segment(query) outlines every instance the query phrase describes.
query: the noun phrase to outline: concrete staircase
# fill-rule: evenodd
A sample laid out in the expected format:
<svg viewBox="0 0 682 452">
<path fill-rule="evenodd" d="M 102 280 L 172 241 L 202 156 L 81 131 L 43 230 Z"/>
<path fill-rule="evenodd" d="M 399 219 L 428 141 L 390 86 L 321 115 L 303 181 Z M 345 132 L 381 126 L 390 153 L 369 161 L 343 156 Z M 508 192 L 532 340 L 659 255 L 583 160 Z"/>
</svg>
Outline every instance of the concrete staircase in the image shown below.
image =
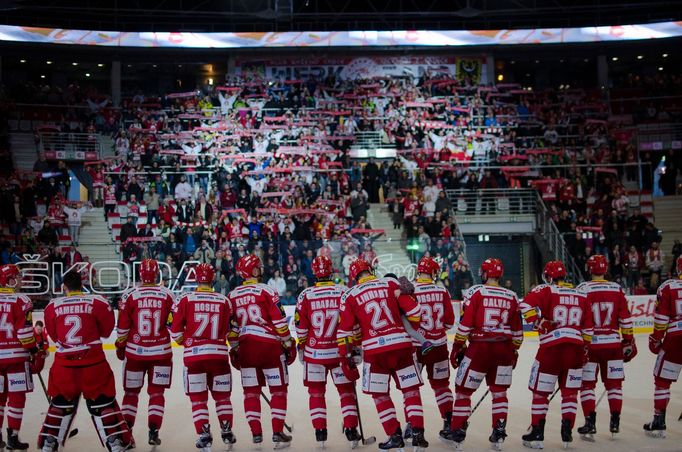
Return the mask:
<svg viewBox="0 0 682 452">
<path fill-rule="evenodd" d="M 103 208 L 94 208 L 84 214 L 82 218 L 82 224 L 78 248 L 82 255 L 88 256 L 91 263 L 110 261 L 119 261 L 121 257 L 116 251 L 116 244 L 112 242 L 112 237 L 104 217 Z M 114 284 L 117 278 L 113 271 L 108 271 L 100 275 L 100 283 L 109 284 Z"/>
<path fill-rule="evenodd" d="M 406 247 L 406 242 L 401 239 L 402 229 L 393 229 L 393 225 L 391 216 L 387 211 L 386 204 L 372 204 L 368 212 L 368 221 L 373 229 L 384 229 L 386 234 L 373 243 L 377 256 L 378 264 L 377 269 L 379 274 L 394 273 L 398 276 L 403 276 L 414 277 L 415 265 L 411 263 Z"/>
<path fill-rule="evenodd" d="M 669 269 L 672 262 L 672 257 L 671 252 L 675 240 L 682 240 L 682 196 L 669 196 L 654 198 L 653 202 L 655 213 L 655 226 L 662 231 L 662 239 L 661 248 L 665 255 L 665 269 Z"/>
<path fill-rule="evenodd" d="M 28 171 L 32 171 L 34 165 L 37 159 L 37 154 L 34 136 L 32 133 L 19 133 L 15 132 L 10 134 L 10 148 L 15 167 L 20 170 Z"/>
</svg>

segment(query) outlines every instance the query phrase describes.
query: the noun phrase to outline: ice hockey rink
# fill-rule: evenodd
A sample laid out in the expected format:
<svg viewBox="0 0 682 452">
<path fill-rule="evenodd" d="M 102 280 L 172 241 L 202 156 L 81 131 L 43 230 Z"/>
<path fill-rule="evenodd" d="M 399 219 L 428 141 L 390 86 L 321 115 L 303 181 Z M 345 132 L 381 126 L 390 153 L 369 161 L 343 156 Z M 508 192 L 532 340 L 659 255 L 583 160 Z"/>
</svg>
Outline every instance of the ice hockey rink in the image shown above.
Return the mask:
<svg viewBox="0 0 682 452">
<path fill-rule="evenodd" d="M 682 410 L 682 385 L 674 384 L 671 389 L 671 399 L 667 416 L 667 435 L 665 439 L 649 438 L 644 433 L 641 426 L 652 419 L 653 380 L 650 373 L 656 359 L 648 350 L 646 334 L 637 336 L 639 354 L 634 361 L 626 365 L 621 433 L 613 440 L 608 432 L 609 411 L 605 396 L 598 407 L 596 443 L 582 441 L 574 430 L 574 440 L 569 449 L 589 451 L 682 451 L 682 422 L 676 422 Z M 193 451 L 196 437 L 191 418 L 190 404 L 182 389 L 182 349 L 174 347 L 173 386 L 166 394 L 166 411 L 161 433 L 162 445 L 155 447 L 147 445 L 146 409 L 148 396 L 142 393 L 134 432 L 138 451 Z M 509 392 L 510 410 L 507 431 L 509 435 L 504 445 L 506 451 L 530 450 L 522 445 L 520 438 L 530 424 L 531 393 L 527 388 L 527 381 L 538 343 L 536 337 L 527 337 L 522 347 L 512 386 Z M 287 423 L 293 427 L 293 440 L 290 450 L 309 451 L 317 448 L 308 412 L 308 396 L 302 381 L 302 365 L 297 361 L 290 368 L 290 385 Z M 239 381 L 239 372 L 232 369 L 233 383 L 232 401 L 235 413 L 234 430 L 237 437 L 233 450 L 272 450 L 269 414 L 265 403 L 263 413 L 265 441 L 258 449 L 251 443 L 251 434 L 243 414 L 243 396 Z M 35 390 L 28 397 L 20 437 L 34 446 L 48 404 L 37 377 L 34 375 Z M 463 450 L 477 451 L 490 449 L 487 439 L 490 433 L 490 397 L 488 396 L 473 415 Z M 63 450 L 80 452 L 102 450 L 83 401 L 73 427 L 78 429 L 78 434 L 69 440 Z M 453 450 L 437 438 L 442 425 L 432 392 L 426 384 L 422 389 L 427 439 L 430 443 L 429 450 Z M 329 387 L 327 395 L 329 440 L 325 449 L 332 451 L 350 450 L 342 433 L 338 397 L 333 387 Z M 379 442 L 385 439 L 371 397 L 359 394 L 361 414 L 366 438 L 374 434 Z M 560 450 L 562 446 L 559 433 L 560 399 L 558 394 L 550 404 L 545 436 L 545 450 Z M 107 350 L 107 357 L 116 375 L 119 403 L 122 395 L 120 362 L 112 350 Z M 214 436 L 213 451 L 227 450 L 220 441 L 217 418 L 212 411 L 211 419 Z M 392 395 L 398 409 L 399 417 L 404 422 L 400 408 L 401 394 L 395 391 Z M 486 388 L 482 386 L 472 398 L 472 405 L 479 400 Z M 48 371 L 52 360 L 51 355 L 42 374 L 46 384 Z M 582 422 L 582 414 L 579 408 L 576 429 Z M 362 448 L 368 450 L 378 449 L 375 444 Z M 597 398 L 604 387 L 597 386 Z"/>
</svg>

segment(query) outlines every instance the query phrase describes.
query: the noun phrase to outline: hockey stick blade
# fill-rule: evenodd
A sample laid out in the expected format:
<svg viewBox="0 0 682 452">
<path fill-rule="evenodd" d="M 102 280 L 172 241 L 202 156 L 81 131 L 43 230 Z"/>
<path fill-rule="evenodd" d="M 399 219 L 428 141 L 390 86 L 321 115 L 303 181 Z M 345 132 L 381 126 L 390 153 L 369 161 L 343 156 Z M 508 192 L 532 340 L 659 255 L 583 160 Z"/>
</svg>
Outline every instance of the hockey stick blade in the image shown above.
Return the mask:
<svg viewBox="0 0 682 452">
<path fill-rule="evenodd" d="M 678 418 L 678 422 L 681 421 L 682 421 L 682 412 Z"/>
<path fill-rule="evenodd" d="M 294 432 L 293 431 L 293 426 L 290 426 L 286 423 L 284 423 L 284 426 L 286 430 L 290 433 Z"/>
<path fill-rule="evenodd" d="M 72 438 L 78 434 L 79 432 L 78 428 L 76 428 L 71 431 L 68 436 L 69 439 Z"/>
<path fill-rule="evenodd" d="M 364 438 L 362 440 L 362 444 L 365 446 L 371 445 L 375 443 L 376 443 L 376 437 L 374 436 L 370 436 L 372 437 Z"/>
</svg>

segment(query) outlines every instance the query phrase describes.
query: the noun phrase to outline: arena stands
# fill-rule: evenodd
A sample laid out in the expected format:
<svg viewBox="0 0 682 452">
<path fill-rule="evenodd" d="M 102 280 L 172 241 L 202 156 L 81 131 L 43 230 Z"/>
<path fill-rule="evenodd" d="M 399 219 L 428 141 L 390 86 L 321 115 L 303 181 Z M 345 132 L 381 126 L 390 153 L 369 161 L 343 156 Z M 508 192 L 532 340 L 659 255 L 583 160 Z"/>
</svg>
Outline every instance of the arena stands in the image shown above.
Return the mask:
<svg viewBox="0 0 682 452">
<path fill-rule="evenodd" d="M 318 252 L 333 256 L 338 277 L 345 279 L 349 261 L 356 256 L 376 257 L 375 241 L 384 232 L 367 223 L 370 204 L 387 203 L 395 229 L 401 229 L 412 262 L 427 253 L 441 258 L 454 294 L 473 282 L 453 210 L 460 204 L 445 193 L 480 192 L 480 212 L 466 206 L 464 213 L 494 215 L 499 205 L 487 189 L 530 187 L 537 188 L 580 269 L 591 253 L 609 254 L 612 274 L 633 290 L 642 275 L 649 291 L 654 290 L 662 269 L 659 233 L 652 224 L 650 191 L 639 190 L 636 148 L 630 131 L 597 92 L 563 89 L 538 92 L 518 84 L 474 85 L 440 74 L 428 74 L 421 78 L 399 77 L 346 81 L 230 79 L 225 85 L 202 91 L 170 93 L 160 97 L 138 95 L 125 99 L 121 110 L 112 115 L 100 97 L 48 90 L 44 100 L 87 103 L 90 115 L 78 124 L 96 124 L 90 131 L 108 133 L 115 127 L 115 158 L 86 162 L 92 205 L 103 206 L 106 221 L 125 261 L 131 262 L 148 255 L 171 263 L 176 272 L 187 259 L 218 263 L 222 277 L 217 283 L 226 290 L 238 283 L 232 267 L 240 255 L 255 250 L 262 255 L 269 276 L 289 302 L 311 282 L 310 261 Z M 368 139 L 374 146 L 396 154 L 394 159 L 361 163 L 352 158 Z"/>
</svg>

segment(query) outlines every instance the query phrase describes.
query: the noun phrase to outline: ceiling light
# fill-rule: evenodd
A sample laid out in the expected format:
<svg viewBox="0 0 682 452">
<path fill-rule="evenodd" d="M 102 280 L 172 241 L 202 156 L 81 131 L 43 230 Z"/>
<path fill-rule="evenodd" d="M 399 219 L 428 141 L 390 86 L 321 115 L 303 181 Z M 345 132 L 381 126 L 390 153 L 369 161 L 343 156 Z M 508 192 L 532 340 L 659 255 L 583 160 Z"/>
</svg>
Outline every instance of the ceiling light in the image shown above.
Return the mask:
<svg viewBox="0 0 682 452">
<path fill-rule="evenodd" d="M 47 65 L 51 65 L 52 63 L 53 62 L 49 60 L 47 61 L 46 62 Z"/>
<path fill-rule="evenodd" d="M 89 73 L 85 73 L 86 78 L 87 77 L 90 77 L 91 74 Z"/>
<path fill-rule="evenodd" d="M 41 75 L 40 77 L 41 79 L 45 79 L 47 77 L 45 75 Z"/>
<path fill-rule="evenodd" d="M 503 81 L 504 80 L 504 76 L 503 74 L 499 74 L 497 77 L 498 82 L 499 81 Z"/>
<path fill-rule="evenodd" d="M 669 54 L 666 53 L 662 54 L 663 59 L 664 58 L 666 58 L 669 56 L 667 55 Z"/>
<path fill-rule="evenodd" d="M 659 72 L 660 71 L 663 71 L 665 69 L 662 67 L 658 67 Z"/>
<path fill-rule="evenodd" d="M 98 63 L 97 66 L 100 67 L 104 67 L 104 64 L 102 63 Z"/>
<path fill-rule="evenodd" d="M 20 59 L 20 63 L 26 63 L 26 60 L 24 59 Z"/>
<path fill-rule="evenodd" d="M 72 65 L 74 66 L 78 66 L 78 63 L 77 62 L 73 62 Z"/>
<path fill-rule="evenodd" d="M 618 61 L 618 57 L 612 57 L 612 61 Z"/>
<path fill-rule="evenodd" d="M 643 59 L 643 55 L 638 55 L 637 58 L 639 60 Z"/>
</svg>

